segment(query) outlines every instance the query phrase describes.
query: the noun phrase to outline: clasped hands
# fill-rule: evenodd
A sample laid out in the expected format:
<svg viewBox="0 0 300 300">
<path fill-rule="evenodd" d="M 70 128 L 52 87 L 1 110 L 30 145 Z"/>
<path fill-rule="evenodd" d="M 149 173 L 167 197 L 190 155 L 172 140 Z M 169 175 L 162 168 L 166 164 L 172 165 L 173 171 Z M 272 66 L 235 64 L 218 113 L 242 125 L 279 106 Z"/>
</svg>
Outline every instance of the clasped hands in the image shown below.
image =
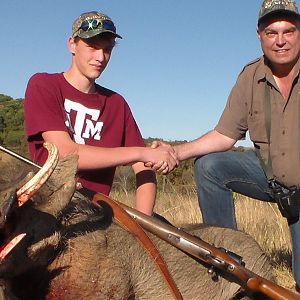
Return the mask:
<svg viewBox="0 0 300 300">
<path fill-rule="evenodd" d="M 147 162 L 144 165 L 151 168 L 155 171 L 161 174 L 166 175 L 168 174 L 179 165 L 179 160 L 177 156 L 176 150 L 171 145 L 161 141 L 153 141 L 151 145 L 150 144 L 151 152 L 151 159 Z"/>
</svg>

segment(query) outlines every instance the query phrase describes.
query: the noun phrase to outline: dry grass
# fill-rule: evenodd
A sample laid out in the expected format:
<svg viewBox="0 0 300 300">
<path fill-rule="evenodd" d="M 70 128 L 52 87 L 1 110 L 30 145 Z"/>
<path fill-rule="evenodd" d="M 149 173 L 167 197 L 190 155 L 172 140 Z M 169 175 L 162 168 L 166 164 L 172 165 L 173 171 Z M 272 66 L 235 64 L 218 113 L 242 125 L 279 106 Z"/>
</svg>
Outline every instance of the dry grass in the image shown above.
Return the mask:
<svg viewBox="0 0 300 300">
<path fill-rule="evenodd" d="M 250 234 L 256 240 L 271 259 L 275 267 L 275 273 L 278 283 L 286 288 L 293 289 L 295 284 L 291 271 L 291 245 L 289 231 L 286 221 L 281 215 L 275 204 L 259 201 L 241 195 L 235 194 L 235 202 L 238 228 Z M 173 193 L 169 194 L 165 193 L 158 194 L 157 201 L 155 207 L 155 211 L 165 217 L 171 222 L 178 227 L 188 223 L 191 224 L 200 223 L 202 219 L 198 205 L 196 193 L 193 190 L 191 193 L 184 195 Z M 113 193 L 111 197 L 126 204 L 134 207 L 134 194 Z"/>
</svg>

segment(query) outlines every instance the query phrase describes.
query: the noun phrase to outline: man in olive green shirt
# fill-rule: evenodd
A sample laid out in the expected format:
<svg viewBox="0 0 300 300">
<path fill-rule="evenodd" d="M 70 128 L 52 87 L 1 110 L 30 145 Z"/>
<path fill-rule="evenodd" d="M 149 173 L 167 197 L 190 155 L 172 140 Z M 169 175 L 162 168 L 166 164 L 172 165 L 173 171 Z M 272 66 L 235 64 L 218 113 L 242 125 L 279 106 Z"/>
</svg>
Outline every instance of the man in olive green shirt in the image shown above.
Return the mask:
<svg viewBox="0 0 300 300">
<path fill-rule="evenodd" d="M 300 59 L 300 17 L 296 3 L 292 0 L 265 0 L 262 4 L 259 14 L 257 31 L 264 56 L 248 64 L 241 72 L 231 92 L 225 109 L 215 129 L 194 141 L 174 146 L 179 161 L 194 157 L 198 157 L 195 162 L 195 173 L 199 203 L 204 222 L 233 228 L 237 228 L 232 193 L 237 192 L 250 197 L 266 201 L 277 202 L 283 215 L 288 221 L 292 239 L 293 257 L 293 270 L 296 283 L 300 287 L 300 224 L 299 217 L 300 195 L 300 85 L 299 77 Z M 226 151 L 233 147 L 236 142 L 245 136 L 248 130 L 257 152 L 252 151 L 242 152 Z"/>
</svg>

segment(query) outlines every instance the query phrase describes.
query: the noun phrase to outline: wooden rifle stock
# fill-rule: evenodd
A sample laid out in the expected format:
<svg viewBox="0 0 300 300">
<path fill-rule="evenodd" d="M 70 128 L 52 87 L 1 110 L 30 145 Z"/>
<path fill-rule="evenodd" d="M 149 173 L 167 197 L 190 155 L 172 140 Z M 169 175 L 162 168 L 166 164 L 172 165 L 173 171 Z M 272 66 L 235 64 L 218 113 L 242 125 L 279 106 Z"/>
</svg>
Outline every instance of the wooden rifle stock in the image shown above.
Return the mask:
<svg viewBox="0 0 300 300">
<path fill-rule="evenodd" d="M 225 249 L 218 248 L 206 242 L 195 236 L 189 234 L 180 229 L 167 224 L 157 219 L 144 214 L 115 200 L 110 200 L 115 202 L 119 205 L 140 224 L 143 228 L 184 252 L 212 266 L 216 269 L 231 275 L 235 280 L 236 283 L 246 290 L 250 291 L 252 293 L 260 293 L 274 300 L 300 300 L 300 295 L 299 295 L 272 282 L 247 269 L 231 256 L 228 253 Z"/>
</svg>

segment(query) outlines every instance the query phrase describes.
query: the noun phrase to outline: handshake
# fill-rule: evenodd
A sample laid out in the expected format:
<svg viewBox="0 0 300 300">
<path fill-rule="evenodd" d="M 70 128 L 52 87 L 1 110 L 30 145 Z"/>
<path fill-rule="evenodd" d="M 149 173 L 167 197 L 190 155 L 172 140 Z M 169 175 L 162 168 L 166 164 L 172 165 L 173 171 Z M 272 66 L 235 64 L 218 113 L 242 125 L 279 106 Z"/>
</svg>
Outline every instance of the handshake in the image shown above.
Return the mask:
<svg viewBox="0 0 300 300">
<path fill-rule="evenodd" d="M 151 168 L 155 171 L 161 174 L 166 175 L 168 174 L 178 166 L 180 161 L 179 160 L 176 146 L 171 146 L 170 144 L 160 141 L 153 141 L 151 145 L 150 146 L 146 148 L 148 153 L 147 154 L 147 160 L 143 160 L 147 162 L 143 163 L 147 167 Z"/>
</svg>

